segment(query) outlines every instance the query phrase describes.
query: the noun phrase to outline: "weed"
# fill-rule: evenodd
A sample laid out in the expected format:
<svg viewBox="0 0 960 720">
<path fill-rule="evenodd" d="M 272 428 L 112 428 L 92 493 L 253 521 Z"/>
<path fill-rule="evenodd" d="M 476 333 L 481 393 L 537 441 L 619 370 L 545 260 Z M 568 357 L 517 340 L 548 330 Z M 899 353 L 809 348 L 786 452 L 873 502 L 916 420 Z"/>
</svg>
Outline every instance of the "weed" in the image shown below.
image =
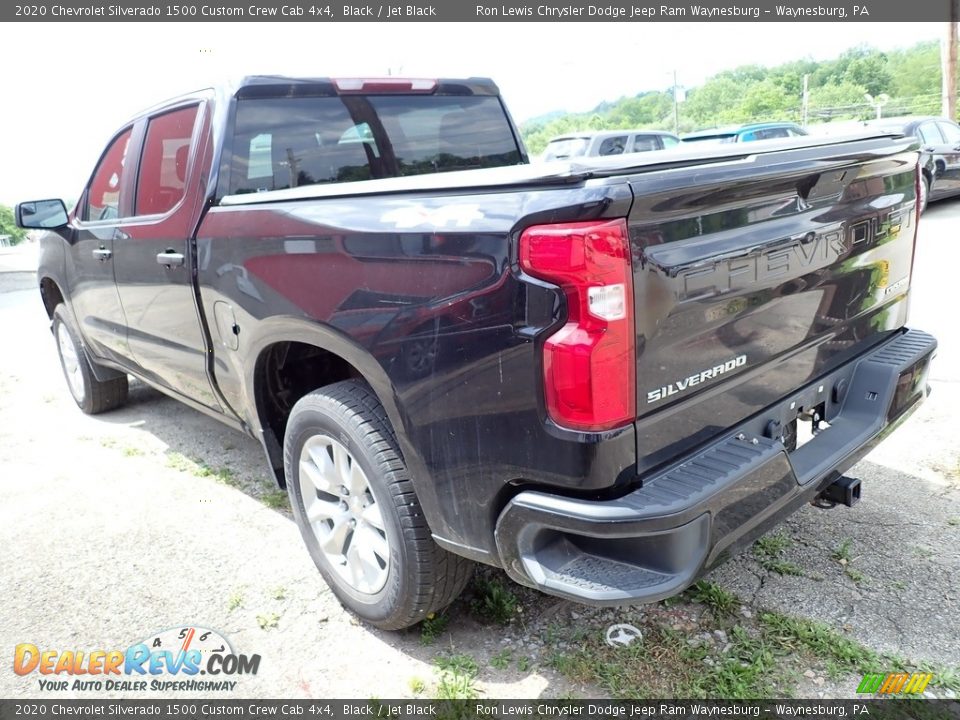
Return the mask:
<svg viewBox="0 0 960 720">
<path fill-rule="evenodd" d="M 471 606 L 474 612 L 486 619 L 503 624 L 508 624 L 518 611 L 518 601 L 515 595 L 499 581 L 493 580 L 477 579 L 474 584 L 478 594 Z"/>
<path fill-rule="evenodd" d="M 445 631 L 449 621 L 449 617 L 443 613 L 437 614 L 430 612 L 420 625 L 420 641 L 422 645 L 431 645 Z"/>
<path fill-rule="evenodd" d="M 894 589 L 902 591 L 907 588 L 907 583 L 901 580 L 894 580 L 891 584 Z"/>
<path fill-rule="evenodd" d="M 440 676 L 436 693 L 437 699 L 476 699 L 479 693 L 475 685 L 475 680 L 479 670 L 477 663 L 471 656 L 461 654 L 446 656 L 442 656 L 435 658 L 434 662 L 438 669 Z"/>
<path fill-rule="evenodd" d="M 948 518 L 947 523 L 950 526 L 960 526 L 960 517 L 953 516 L 955 517 L 952 517 Z"/>
<path fill-rule="evenodd" d="M 686 593 L 694 601 L 706 604 L 716 616 L 722 616 L 732 614 L 734 607 L 740 603 L 737 597 L 716 583 L 704 580 L 700 580 Z"/>
<path fill-rule="evenodd" d="M 511 650 L 505 649 L 495 655 L 490 660 L 490 665 L 499 670 L 505 670 L 508 668 L 512 658 Z"/>
<path fill-rule="evenodd" d="M 833 559 L 839 562 L 847 563 L 852 560 L 851 552 L 852 540 L 848 538 L 843 540 L 837 548 L 833 551 L 832 556 Z"/>
<path fill-rule="evenodd" d="M 861 572 L 851 567 L 846 567 L 844 571 L 847 576 L 854 582 L 858 584 L 864 583 L 867 579 L 865 575 Z"/>
<path fill-rule="evenodd" d="M 231 595 L 228 600 L 228 610 L 232 611 L 242 606 L 243 602 L 243 593 L 239 590 L 235 590 Z"/>
<path fill-rule="evenodd" d="M 782 575 L 803 576 L 803 570 L 795 563 L 782 559 L 783 552 L 792 545 L 792 541 L 782 530 L 774 534 L 768 535 L 756 541 L 753 549 L 754 555 L 757 560 L 764 569 Z"/>
<path fill-rule="evenodd" d="M 516 664 L 517 670 L 522 673 L 527 671 L 531 668 L 532 664 L 531 659 L 527 656 L 522 656 L 517 659 Z"/>
<path fill-rule="evenodd" d="M 117 439 L 109 437 L 105 437 L 100 439 L 100 445 L 105 448 L 114 448 L 117 444 Z"/>
<path fill-rule="evenodd" d="M 258 623 L 261 629 L 265 630 L 278 627 L 280 616 L 276 613 L 271 613 L 269 614 L 258 614 L 256 617 Z"/>
<path fill-rule="evenodd" d="M 416 676 L 412 676 L 408 681 L 408 685 L 411 692 L 416 695 L 422 694 L 426 688 L 426 684 L 424 680 Z"/>
<path fill-rule="evenodd" d="M 125 457 L 135 457 L 144 455 L 144 452 L 138 448 L 128 446 L 124 448 L 122 452 Z"/>
<path fill-rule="evenodd" d="M 272 591 L 272 597 L 276 600 L 282 600 L 286 598 L 286 590 L 283 586 L 279 586 Z"/>
</svg>

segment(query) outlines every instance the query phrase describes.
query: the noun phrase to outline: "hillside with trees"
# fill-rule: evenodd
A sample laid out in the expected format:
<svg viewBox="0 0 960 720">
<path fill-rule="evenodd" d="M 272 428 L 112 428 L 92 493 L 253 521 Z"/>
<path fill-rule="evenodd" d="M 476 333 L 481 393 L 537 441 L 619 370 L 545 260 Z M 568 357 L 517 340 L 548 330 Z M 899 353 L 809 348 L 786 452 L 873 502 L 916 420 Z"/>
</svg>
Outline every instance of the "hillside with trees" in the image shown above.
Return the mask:
<svg viewBox="0 0 960 720">
<path fill-rule="evenodd" d="M 872 118 L 876 112 L 864 95 L 886 94 L 890 98 L 882 108 L 884 116 L 911 114 L 939 114 L 941 81 L 939 43 L 932 41 L 918 44 L 908 49 L 885 51 L 863 46 L 848 50 L 835 59 L 826 61 L 796 60 L 774 67 L 748 65 L 718 73 L 698 87 L 687 89 L 686 101 L 679 105 L 679 128 L 681 133 L 727 124 L 772 120 L 801 121 L 803 77 L 808 74 L 808 123 L 819 123 Z M 557 116 L 553 114 L 523 124 L 521 131 L 530 152 L 538 155 L 552 137 L 571 131 L 634 128 L 673 129 L 673 102 L 671 90 L 651 91 L 600 104 L 590 112 Z"/>
</svg>

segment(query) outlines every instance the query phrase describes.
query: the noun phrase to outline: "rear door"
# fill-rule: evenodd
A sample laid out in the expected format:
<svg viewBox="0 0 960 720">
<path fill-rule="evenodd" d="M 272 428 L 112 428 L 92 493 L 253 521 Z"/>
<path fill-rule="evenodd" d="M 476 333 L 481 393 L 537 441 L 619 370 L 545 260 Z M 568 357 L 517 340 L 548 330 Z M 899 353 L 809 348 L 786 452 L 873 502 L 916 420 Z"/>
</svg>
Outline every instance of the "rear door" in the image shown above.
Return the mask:
<svg viewBox="0 0 960 720">
<path fill-rule="evenodd" d="M 916 153 L 904 151 L 910 141 L 901 141 L 894 153 L 888 139 L 757 154 L 740 160 L 636 176 L 631 183 L 635 197 L 629 220 L 634 253 L 637 348 L 638 458 L 648 468 L 695 446 L 778 401 L 871 346 L 904 324 L 915 228 L 915 191 Z"/>
<path fill-rule="evenodd" d="M 194 267 L 191 238 L 200 209 L 202 162 L 197 159 L 207 148 L 206 130 L 209 122 L 203 102 L 195 100 L 150 117 L 138 127 L 136 145 L 139 149 L 138 174 L 130 216 L 120 223 L 114 247 L 117 286 L 129 327 L 129 346 L 142 372 L 151 380 L 213 409 L 221 409 L 207 372 L 207 346 L 196 301 L 192 274 Z"/>
</svg>

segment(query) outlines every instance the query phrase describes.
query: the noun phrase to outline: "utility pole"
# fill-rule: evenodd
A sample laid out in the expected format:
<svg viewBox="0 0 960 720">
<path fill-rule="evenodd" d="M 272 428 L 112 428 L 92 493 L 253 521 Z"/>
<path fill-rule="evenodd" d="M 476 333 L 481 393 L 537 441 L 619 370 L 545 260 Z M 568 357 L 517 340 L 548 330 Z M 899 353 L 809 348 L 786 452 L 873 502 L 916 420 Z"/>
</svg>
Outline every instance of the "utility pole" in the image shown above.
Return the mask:
<svg viewBox="0 0 960 720">
<path fill-rule="evenodd" d="M 802 101 L 802 127 L 806 128 L 808 123 L 809 99 L 809 87 L 808 89 L 809 74 L 803 74 Z"/>
<path fill-rule="evenodd" d="M 952 120 L 956 119 L 957 83 L 957 23 L 960 18 L 960 0 L 948 0 L 949 14 L 949 20 L 941 44 L 942 88 L 942 115 Z"/>
</svg>

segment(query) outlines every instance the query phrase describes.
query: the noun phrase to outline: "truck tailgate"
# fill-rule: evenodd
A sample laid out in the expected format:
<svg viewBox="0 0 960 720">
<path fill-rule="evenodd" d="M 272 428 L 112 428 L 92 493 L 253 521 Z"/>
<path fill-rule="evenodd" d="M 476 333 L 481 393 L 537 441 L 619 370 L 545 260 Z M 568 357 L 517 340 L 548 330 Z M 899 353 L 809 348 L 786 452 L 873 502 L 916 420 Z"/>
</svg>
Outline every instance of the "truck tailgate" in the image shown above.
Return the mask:
<svg viewBox="0 0 960 720">
<path fill-rule="evenodd" d="M 634 176 L 629 180 L 635 197 L 629 218 L 633 260 L 637 342 L 637 433 L 639 472 L 645 472 L 691 450 L 874 345 L 905 324 L 916 224 L 916 155 L 908 141 L 876 138 L 838 144 L 765 152 L 758 142 L 756 155 L 696 168 L 668 169 Z"/>
</svg>

